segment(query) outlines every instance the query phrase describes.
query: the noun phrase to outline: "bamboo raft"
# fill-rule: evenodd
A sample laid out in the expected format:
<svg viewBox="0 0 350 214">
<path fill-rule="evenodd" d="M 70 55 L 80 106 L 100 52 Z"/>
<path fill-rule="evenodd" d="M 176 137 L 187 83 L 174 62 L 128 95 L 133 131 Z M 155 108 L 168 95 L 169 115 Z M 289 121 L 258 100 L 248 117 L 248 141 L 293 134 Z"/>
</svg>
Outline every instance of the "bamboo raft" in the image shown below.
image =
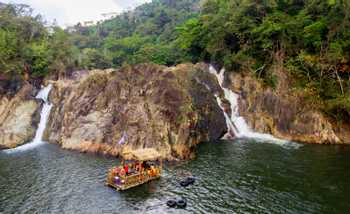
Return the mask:
<svg viewBox="0 0 350 214">
<path fill-rule="evenodd" d="M 138 166 L 139 170 L 133 170 L 133 172 L 129 174 L 121 175 L 115 171 L 115 167 L 111 168 L 108 172 L 106 185 L 107 185 L 119 191 L 123 191 L 143 184 L 153 180 L 161 178 L 162 168 L 162 161 L 156 162 L 160 157 L 159 153 L 153 149 L 140 149 L 130 152 L 122 154 L 124 158 L 120 167 L 118 168 L 122 169 L 126 161 L 133 161 Z M 152 162 L 152 166 L 147 169 L 140 167 L 146 162 Z"/>
</svg>

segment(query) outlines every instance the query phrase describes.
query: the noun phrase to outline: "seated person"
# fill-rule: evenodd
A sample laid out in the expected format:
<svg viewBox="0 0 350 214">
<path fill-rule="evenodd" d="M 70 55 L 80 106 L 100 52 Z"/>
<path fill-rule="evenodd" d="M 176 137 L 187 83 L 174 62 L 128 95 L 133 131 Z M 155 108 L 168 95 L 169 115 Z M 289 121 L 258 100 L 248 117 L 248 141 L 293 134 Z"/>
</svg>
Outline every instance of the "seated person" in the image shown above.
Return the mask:
<svg viewBox="0 0 350 214">
<path fill-rule="evenodd" d="M 131 174 L 135 174 L 136 172 L 135 168 L 135 164 L 130 164 L 128 169 L 128 173 Z"/>
</svg>

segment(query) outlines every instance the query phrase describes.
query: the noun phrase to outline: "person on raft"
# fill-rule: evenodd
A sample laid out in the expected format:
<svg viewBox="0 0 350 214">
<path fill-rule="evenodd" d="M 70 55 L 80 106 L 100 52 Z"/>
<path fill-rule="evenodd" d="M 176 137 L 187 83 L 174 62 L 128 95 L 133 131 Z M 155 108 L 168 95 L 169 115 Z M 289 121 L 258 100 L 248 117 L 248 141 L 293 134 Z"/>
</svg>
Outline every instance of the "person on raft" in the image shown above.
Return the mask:
<svg viewBox="0 0 350 214">
<path fill-rule="evenodd" d="M 146 173 L 146 174 L 151 176 L 155 176 L 158 172 L 155 166 L 145 161 L 143 161 L 143 162 L 139 164 L 135 163 L 124 164 L 123 166 L 115 167 L 113 171 L 114 175 L 114 176 L 118 176 L 122 177 L 129 176 L 135 174 L 142 174 Z"/>
<path fill-rule="evenodd" d="M 124 166 L 124 170 L 126 175 L 129 175 L 129 169 L 128 164 L 125 164 Z"/>
</svg>

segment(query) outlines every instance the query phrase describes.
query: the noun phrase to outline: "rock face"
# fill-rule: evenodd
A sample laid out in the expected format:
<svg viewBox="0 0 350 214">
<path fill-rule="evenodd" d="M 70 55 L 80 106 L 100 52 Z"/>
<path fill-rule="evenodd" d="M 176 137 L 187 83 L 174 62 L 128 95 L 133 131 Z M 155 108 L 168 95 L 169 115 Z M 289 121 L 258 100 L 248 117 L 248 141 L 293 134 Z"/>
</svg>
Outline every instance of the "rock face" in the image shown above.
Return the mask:
<svg viewBox="0 0 350 214">
<path fill-rule="evenodd" d="M 269 133 L 277 137 L 293 141 L 309 143 L 330 144 L 350 143 L 348 138 L 338 132 L 340 128 L 334 125 L 329 118 L 326 117 L 309 103 L 301 91 L 293 91 L 286 73 L 279 69 L 274 70 L 278 80 L 278 84 L 275 90 L 268 88 L 264 88 L 262 84 L 255 78 L 247 74 L 243 74 L 231 73 L 229 78 L 231 83 L 229 83 L 232 89 L 240 95 L 239 106 L 240 113 L 248 122 L 253 129 L 260 132 Z M 341 131 L 346 132 L 350 133 L 350 129 Z"/>
<path fill-rule="evenodd" d="M 35 90 L 30 84 L 26 84 L 11 98 L 7 96 L 0 97 L 0 148 L 4 149 L 11 148 L 18 146 L 30 141 L 33 138 L 39 118 L 39 102 L 34 99 Z"/>
<path fill-rule="evenodd" d="M 121 155 L 124 151 L 141 148 L 151 147 L 157 149 L 165 159 L 184 159 L 192 157 L 195 146 L 202 141 L 215 140 L 220 138 L 226 131 L 226 126 L 224 116 L 217 103 L 213 92 L 220 94 L 222 92 L 214 76 L 207 72 L 208 66 L 201 64 L 195 65 L 185 64 L 170 68 L 146 64 L 132 67 L 126 67 L 119 70 L 99 70 L 87 72 L 76 72 L 75 78 L 60 80 L 53 82 L 54 88 L 50 97 L 54 105 L 46 132 L 46 138 L 51 142 L 57 142 L 65 148 L 88 152 L 99 152 L 114 155 Z"/>
</svg>

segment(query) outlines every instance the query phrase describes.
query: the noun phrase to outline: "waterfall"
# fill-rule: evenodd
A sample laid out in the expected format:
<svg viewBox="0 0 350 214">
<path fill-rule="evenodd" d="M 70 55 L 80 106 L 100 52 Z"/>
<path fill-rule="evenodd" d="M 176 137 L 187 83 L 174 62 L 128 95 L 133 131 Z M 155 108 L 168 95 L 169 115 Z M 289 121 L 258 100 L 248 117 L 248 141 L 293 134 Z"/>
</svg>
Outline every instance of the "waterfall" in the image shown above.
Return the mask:
<svg viewBox="0 0 350 214">
<path fill-rule="evenodd" d="M 29 150 L 38 146 L 39 145 L 43 144 L 42 137 L 44 133 L 49 115 L 53 105 L 48 101 L 48 95 L 52 88 L 52 87 L 51 83 L 47 86 L 42 88 L 39 92 L 36 97 L 36 99 L 40 99 L 44 101 L 44 102 L 40 115 L 40 121 L 33 140 L 31 142 L 18 147 L 17 148 L 5 150 L 6 153 L 10 153 L 14 152 L 23 151 Z"/>
<path fill-rule="evenodd" d="M 224 108 L 221 100 L 219 96 L 215 95 L 217 99 L 218 104 L 223 111 L 226 121 L 228 131 L 223 138 L 226 139 L 232 139 L 236 137 L 239 138 L 254 138 L 255 140 L 273 143 L 281 145 L 292 145 L 292 143 L 288 141 L 279 139 L 269 134 L 259 133 L 253 131 L 248 125 L 246 121 L 243 117 L 239 115 L 239 107 L 238 102 L 239 96 L 231 90 L 223 86 L 224 80 L 225 69 L 223 69 L 218 73 L 215 68 L 210 64 L 209 72 L 215 75 L 218 81 L 220 86 L 224 92 L 224 96 L 226 100 L 230 103 L 230 112 L 231 118 Z M 293 147 L 298 145 L 293 143 Z"/>
</svg>

